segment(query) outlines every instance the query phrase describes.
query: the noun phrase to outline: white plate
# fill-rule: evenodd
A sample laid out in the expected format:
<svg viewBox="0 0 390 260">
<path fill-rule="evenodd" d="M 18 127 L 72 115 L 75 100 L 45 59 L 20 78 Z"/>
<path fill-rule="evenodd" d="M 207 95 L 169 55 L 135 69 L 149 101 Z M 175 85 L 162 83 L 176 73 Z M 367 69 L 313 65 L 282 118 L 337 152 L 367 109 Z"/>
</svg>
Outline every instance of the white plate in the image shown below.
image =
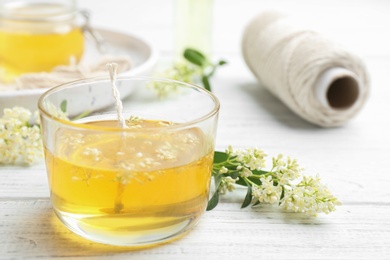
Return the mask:
<svg viewBox="0 0 390 260">
<path fill-rule="evenodd" d="M 121 74 L 121 75 L 132 76 L 147 76 L 152 73 L 157 62 L 158 56 L 157 50 L 153 46 L 142 39 L 136 36 L 122 33 L 105 29 L 96 29 L 106 41 L 108 45 L 108 54 L 115 55 L 125 55 L 130 58 L 132 65 L 130 70 Z M 37 102 L 41 94 L 48 90 L 46 87 L 41 89 L 32 89 L 8 91 L 0 91 L 0 115 L 3 115 L 3 108 L 11 108 L 15 106 L 21 106 L 33 111 L 37 109 Z M 85 57 L 86 55 L 88 60 L 98 53 L 95 47 L 93 46 L 91 41 L 87 41 Z"/>
</svg>

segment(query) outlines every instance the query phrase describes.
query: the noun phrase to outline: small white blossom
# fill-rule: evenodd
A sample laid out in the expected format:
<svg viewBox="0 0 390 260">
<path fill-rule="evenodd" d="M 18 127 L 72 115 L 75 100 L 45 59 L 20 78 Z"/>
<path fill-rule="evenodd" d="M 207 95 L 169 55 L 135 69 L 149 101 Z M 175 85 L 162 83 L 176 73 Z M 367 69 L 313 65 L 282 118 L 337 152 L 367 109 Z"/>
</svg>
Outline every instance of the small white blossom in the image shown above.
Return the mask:
<svg viewBox="0 0 390 260">
<path fill-rule="evenodd" d="M 11 109 L 9 108 L 5 108 L 3 111 L 3 119 L 6 120 L 13 120 L 19 124 L 22 124 L 28 122 L 31 118 L 32 113 L 28 110 L 21 107 L 15 107 Z"/>
<path fill-rule="evenodd" d="M 301 176 L 301 171 L 304 169 L 299 166 L 299 165 L 296 159 L 291 159 L 293 158 L 288 157 L 285 159 L 283 155 L 280 154 L 276 157 L 272 158 L 274 172 L 276 172 L 278 178 L 281 185 L 288 184 L 289 182 L 298 178 Z"/>
<path fill-rule="evenodd" d="M 252 175 L 252 171 L 245 167 L 243 167 L 240 172 L 240 176 L 243 177 L 248 177 Z"/>
<path fill-rule="evenodd" d="M 32 114 L 29 110 L 19 107 L 15 107 L 11 109 L 4 109 L 4 114 L 2 118 L 0 118 L 0 164 L 21 164 L 19 163 L 32 164 L 43 158 L 43 151 L 41 134 L 39 126 L 35 125 L 30 126 L 30 119 L 32 122 Z"/>
<path fill-rule="evenodd" d="M 163 146 L 155 150 L 156 154 L 157 157 L 162 160 L 173 160 L 177 158 L 177 151 L 173 145 L 168 142 L 166 142 Z"/>
<path fill-rule="evenodd" d="M 200 75 L 200 70 L 188 62 L 181 61 L 176 63 L 173 67 L 168 68 L 161 72 L 157 73 L 157 77 L 170 79 L 188 83 L 192 83 L 195 76 Z M 147 86 L 154 90 L 157 95 L 162 98 L 167 96 L 178 91 L 177 85 L 173 84 L 170 82 L 166 82 L 160 81 L 162 82 L 153 82 Z"/>
<path fill-rule="evenodd" d="M 340 204 L 336 197 L 333 196 L 326 186 L 321 183 L 319 177 L 314 178 L 309 176 L 304 176 L 302 181 L 298 185 L 285 186 L 284 193 L 285 191 L 284 197 L 281 201 L 281 207 L 288 211 L 299 212 L 307 214 L 307 215 L 316 216 L 317 214 L 322 212 L 327 214 L 331 212 L 335 211 L 335 206 Z"/>
<path fill-rule="evenodd" d="M 229 176 L 228 177 L 222 178 L 219 188 L 219 193 L 224 194 L 228 191 L 231 192 L 231 191 L 235 190 L 235 184 L 238 179 L 239 178 L 234 179 Z"/>
<path fill-rule="evenodd" d="M 75 133 L 71 132 L 73 133 L 65 133 L 60 136 L 59 139 L 61 142 L 65 143 L 74 149 L 78 148 L 79 147 L 85 143 L 84 136 L 85 138 L 84 134 L 79 133 Z"/>
<path fill-rule="evenodd" d="M 228 172 L 228 169 L 224 166 L 222 167 L 221 168 L 219 171 L 220 174 L 224 174 Z"/>
<path fill-rule="evenodd" d="M 279 185 L 275 186 L 271 176 L 267 176 L 266 178 L 260 178 L 261 184 L 260 186 L 253 186 L 252 191 L 252 195 L 261 202 L 269 203 L 272 204 L 278 202 L 281 195 L 282 189 Z"/>
<path fill-rule="evenodd" d="M 234 150 L 230 145 L 226 151 L 226 153 L 232 157 L 236 157 L 237 161 L 243 164 L 251 170 L 259 170 L 265 167 L 265 159 L 266 155 L 262 150 L 255 148 L 248 148 L 243 150 L 237 149 L 239 150 Z"/>
<path fill-rule="evenodd" d="M 231 156 L 233 154 L 234 150 L 232 146 L 230 145 L 229 145 L 225 152 L 227 152 L 225 153 Z"/>
<path fill-rule="evenodd" d="M 199 138 L 195 135 L 191 133 L 187 133 L 183 135 L 178 136 L 180 137 L 179 138 L 183 143 L 190 144 L 198 144 L 199 142 Z"/>
<path fill-rule="evenodd" d="M 134 171 L 135 167 L 134 163 L 124 162 L 122 162 L 118 165 L 121 170 L 120 172 L 119 170 L 116 176 L 115 181 L 117 181 L 124 185 L 127 185 L 135 176 L 133 175 L 135 175 L 133 171 Z"/>
<path fill-rule="evenodd" d="M 92 160 L 97 162 L 102 160 L 103 155 L 101 151 L 100 150 L 96 148 L 86 147 L 83 152 L 82 154 L 86 157 L 92 159 Z"/>
<path fill-rule="evenodd" d="M 63 112 L 60 108 L 56 107 L 53 103 L 49 102 L 45 102 L 43 103 L 44 107 L 49 114 L 57 118 L 64 120 L 69 121 L 68 115 L 67 112 Z"/>
</svg>

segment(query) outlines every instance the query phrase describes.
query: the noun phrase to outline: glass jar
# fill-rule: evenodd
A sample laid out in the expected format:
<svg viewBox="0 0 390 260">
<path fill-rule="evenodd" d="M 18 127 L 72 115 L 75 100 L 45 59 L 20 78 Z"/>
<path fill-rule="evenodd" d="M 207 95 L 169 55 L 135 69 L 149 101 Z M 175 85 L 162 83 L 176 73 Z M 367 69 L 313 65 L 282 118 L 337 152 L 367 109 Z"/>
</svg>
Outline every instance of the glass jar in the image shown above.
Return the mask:
<svg viewBox="0 0 390 260">
<path fill-rule="evenodd" d="M 213 0 L 175 0 L 175 29 L 174 42 L 175 54 L 177 58 L 181 58 L 185 49 L 188 48 L 193 48 L 209 56 L 211 55 L 212 49 L 212 35 L 213 13 Z"/>
<path fill-rule="evenodd" d="M 127 120 L 124 128 L 118 119 L 117 105 L 115 99 L 111 97 L 112 83 L 108 77 L 101 77 L 70 82 L 51 89 L 42 95 L 38 103 L 43 134 L 43 139 L 52 206 L 57 216 L 69 229 L 83 237 L 101 243 L 133 247 L 154 245 L 171 240 L 191 230 L 204 212 L 208 202 L 219 107 L 219 102 L 216 97 L 204 89 L 194 85 L 171 80 L 145 77 L 117 77 L 116 82 L 120 95 L 123 99 L 123 118 Z M 176 89 L 163 99 L 155 93 L 155 88 Z M 65 103 L 66 113 L 62 112 Z"/>
<path fill-rule="evenodd" d="M 84 39 L 79 19 L 81 13 L 78 9 L 75 0 L 0 0 L 0 80 L 6 83 L 11 81 L 22 73 L 49 71 L 59 65 L 66 65 L 72 62 L 77 62 L 82 56 L 84 49 Z"/>
</svg>

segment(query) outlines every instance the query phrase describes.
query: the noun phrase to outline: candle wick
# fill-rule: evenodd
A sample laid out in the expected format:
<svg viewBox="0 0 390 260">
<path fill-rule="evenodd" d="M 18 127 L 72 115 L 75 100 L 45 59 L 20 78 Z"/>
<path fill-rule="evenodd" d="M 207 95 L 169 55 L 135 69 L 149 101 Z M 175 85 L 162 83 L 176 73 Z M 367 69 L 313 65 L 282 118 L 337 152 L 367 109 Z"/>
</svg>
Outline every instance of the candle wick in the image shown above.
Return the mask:
<svg viewBox="0 0 390 260">
<path fill-rule="evenodd" d="M 125 120 L 122 112 L 123 108 L 122 102 L 120 97 L 120 93 L 116 85 L 117 68 L 117 64 L 115 63 L 108 63 L 106 66 L 109 72 L 112 88 L 112 93 L 115 100 L 115 106 L 118 120 L 123 128 L 127 128 Z"/>
</svg>

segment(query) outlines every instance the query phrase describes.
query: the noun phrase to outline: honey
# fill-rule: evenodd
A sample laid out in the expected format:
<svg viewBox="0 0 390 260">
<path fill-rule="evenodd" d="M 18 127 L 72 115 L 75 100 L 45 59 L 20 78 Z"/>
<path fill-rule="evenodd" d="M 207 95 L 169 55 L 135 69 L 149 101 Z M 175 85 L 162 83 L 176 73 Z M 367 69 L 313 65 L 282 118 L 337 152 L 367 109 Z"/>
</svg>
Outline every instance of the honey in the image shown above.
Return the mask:
<svg viewBox="0 0 390 260">
<path fill-rule="evenodd" d="M 24 4 L 12 4 L 10 0 L 0 7 L 0 81 L 7 82 L 11 81 L 16 77 L 24 73 L 37 72 L 49 72 L 55 67 L 61 65 L 69 65 L 71 61 L 77 62 L 82 56 L 84 49 L 84 39 L 82 29 L 77 24 L 77 11 L 74 6 L 70 6 L 58 1 L 38 3 L 26 0 Z"/>
<path fill-rule="evenodd" d="M 145 241 L 165 239 L 166 235 L 182 232 L 184 226 L 192 226 L 200 217 L 207 205 L 213 157 L 211 145 L 206 145 L 206 137 L 199 128 L 192 128 L 174 131 L 148 132 L 136 131 L 131 133 L 115 132 L 83 134 L 70 130 L 57 130 L 55 139 L 56 145 L 55 151 L 45 150 L 53 208 L 61 220 L 76 233 L 89 234 L 93 240 L 102 242 L 109 240 L 113 243 L 121 243 L 130 244 L 134 241 L 140 244 Z M 140 128 L 158 125 L 163 130 L 167 123 L 155 121 L 143 120 L 135 126 Z M 87 124 L 94 126 L 118 126 L 117 121 L 95 121 Z"/>
</svg>

